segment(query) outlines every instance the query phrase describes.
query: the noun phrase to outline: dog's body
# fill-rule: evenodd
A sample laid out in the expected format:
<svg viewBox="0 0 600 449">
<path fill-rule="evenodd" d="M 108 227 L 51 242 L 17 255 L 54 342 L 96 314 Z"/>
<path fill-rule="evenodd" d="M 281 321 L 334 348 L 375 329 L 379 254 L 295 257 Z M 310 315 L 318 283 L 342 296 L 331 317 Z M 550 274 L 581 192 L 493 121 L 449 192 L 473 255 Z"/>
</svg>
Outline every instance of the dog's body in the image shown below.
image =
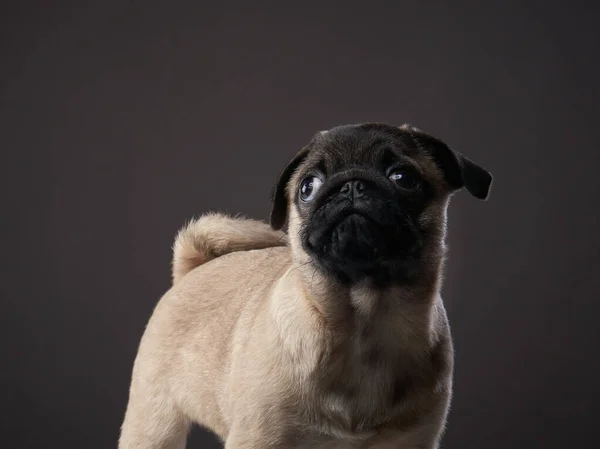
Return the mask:
<svg viewBox="0 0 600 449">
<path fill-rule="evenodd" d="M 346 178 L 334 176 L 341 169 L 329 167 L 321 197 L 305 193 L 319 185 L 313 176 L 309 190 L 301 177 L 304 168 L 311 169 L 310 151 L 298 155 L 283 172 L 275 197 L 271 229 L 262 222 L 213 214 L 191 223 L 179 234 L 174 249 L 173 271 L 174 285 L 159 302 L 142 339 L 134 367 L 129 402 L 120 440 L 120 449 L 183 448 L 190 424 L 198 423 L 214 431 L 225 443 L 225 449 L 316 448 L 437 448 L 445 424 L 452 392 L 453 352 L 449 326 L 440 294 L 444 248 L 446 207 L 451 189 L 446 187 L 443 170 L 436 168 L 429 158 L 415 159 L 425 168 L 428 182 L 437 188 L 417 205 L 418 191 L 406 183 L 398 190 L 373 174 L 353 168 L 341 170 Z M 370 206 L 386 207 L 396 194 L 402 206 L 396 212 L 377 211 Z M 290 226 L 287 236 L 278 230 L 287 217 Z M 303 203 L 293 193 L 299 184 Z M 311 195 L 320 201 L 311 206 Z M 374 218 L 363 218 L 366 209 Z M 325 151 L 312 150 L 318 156 Z"/>
</svg>

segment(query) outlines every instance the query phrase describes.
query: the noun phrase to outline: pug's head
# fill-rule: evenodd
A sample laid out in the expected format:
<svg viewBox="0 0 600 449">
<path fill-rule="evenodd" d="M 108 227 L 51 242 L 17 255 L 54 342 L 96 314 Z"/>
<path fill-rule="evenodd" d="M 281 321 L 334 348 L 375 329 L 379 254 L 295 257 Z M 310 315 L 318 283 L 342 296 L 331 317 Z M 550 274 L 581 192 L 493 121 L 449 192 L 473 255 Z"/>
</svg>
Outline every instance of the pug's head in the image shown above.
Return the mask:
<svg viewBox="0 0 600 449">
<path fill-rule="evenodd" d="M 492 181 L 490 173 L 460 154 L 452 150 L 442 141 L 409 125 L 395 127 L 383 124 L 368 123 L 342 126 L 318 133 L 284 168 L 274 192 L 271 224 L 274 229 L 281 229 L 288 220 L 288 232 L 295 258 L 301 262 L 313 264 L 326 274 L 345 284 L 353 284 L 368 278 L 379 284 L 409 282 L 422 275 L 427 267 L 441 263 L 448 198 L 463 186 L 476 198 L 487 199 Z"/>
</svg>

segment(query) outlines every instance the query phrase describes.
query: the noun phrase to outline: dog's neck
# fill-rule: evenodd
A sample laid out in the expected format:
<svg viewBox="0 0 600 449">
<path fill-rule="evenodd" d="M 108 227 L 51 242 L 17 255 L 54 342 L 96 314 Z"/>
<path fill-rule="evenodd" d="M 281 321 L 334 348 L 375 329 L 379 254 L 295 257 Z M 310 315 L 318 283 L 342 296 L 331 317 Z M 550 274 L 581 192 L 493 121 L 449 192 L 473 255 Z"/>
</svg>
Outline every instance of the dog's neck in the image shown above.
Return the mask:
<svg viewBox="0 0 600 449">
<path fill-rule="evenodd" d="M 340 339 L 368 336 L 378 334 L 382 340 L 382 344 L 386 344 L 389 336 L 389 341 L 397 344 L 413 346 L 413 340 L 428 343 L 427 334 L 431 324 L 433 307 L 439 297 L 439 282 L 423 285 L 391 285 L 385 288 L 376 287 L 368 279 L 351 286 L 344 286 L 318 274 L 311 275 L 309 279 L 304 278 L 301 273 L 296 272 L 294 282 L 301 287 L 302 297 L 298 298 L 313 315 L 324 333 L 331 334 Z"/>
<path fill-rule="evenodd" d="M 367 277 L 355 283 L 348 285 L 338 281 L 333 277 L 324 273 L 312 263 L 295 260 L 290 273 L 309 306 L 329 325 L 338 326 L 340 321 L 347 322 L 351 318 L 369 321 L 376 318 L 378 312 L 393 313 L 418 305 L 425 312 L 441 291 L 445 253 L 444 234 L 431 239 L 419 256 L 420 261 L 417 274 L 412 282 L 391 282 L 387 285 L 375 284 L 373 280 Z"/>
<path fill-rule="evenodd" d="M 335 341 L 356 340 L 360 346 L 365 342 L 372 346 L 377 346 L 385 352 L 406 354 L 412 350 L 418 353 L 432 341 L 431 331 L 435 317 L 436 306 L 440 296 L 444 246 L 442 236 L 436 240 L 430 240 L 429 248 L 424 248 L 422 255 L 427 260 L 416 282 L 408 284 L 396 283 L 384 287 L 375 284 L 367 278 L 353 285 L 344 285 L 321 271 L 313 264 L 296 260 L 282 279 L 283 284 L 294 287 L 284 290 L 297 292 L 283 307 L 287 312 L 284 317 L 280 310 L 275 312 L 279 317 L 279 324 L 285 328 L 288 335 L 292 334 L 300 338 L 319 338 L 334 345 Z"/>
</svg>

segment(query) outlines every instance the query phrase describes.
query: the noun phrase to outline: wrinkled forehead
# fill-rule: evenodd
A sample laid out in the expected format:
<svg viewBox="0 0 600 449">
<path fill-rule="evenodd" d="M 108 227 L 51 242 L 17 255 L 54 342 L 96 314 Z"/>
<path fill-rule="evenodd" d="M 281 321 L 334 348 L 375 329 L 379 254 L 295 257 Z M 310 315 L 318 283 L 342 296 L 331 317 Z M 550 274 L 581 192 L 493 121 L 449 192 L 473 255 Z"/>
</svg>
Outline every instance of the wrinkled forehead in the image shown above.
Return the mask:
<svg viewBox="0 0 600 449">
<path fill-rule="evenodd" d="M 363 125 L 340 126 L 319 134 L 312 143 L 313 149 L 308 156 L 304 166 L 317 168 L 326 174 L 334 173 L 359 166 L 368 166 L 380 168 L 384 170 L 395 163 L 401 162 L 408 163 L 434 176 L 438 170 L 430 153 L 419 146 L 409 131 L 385 125 L 369 124 Z"/>
</svg>

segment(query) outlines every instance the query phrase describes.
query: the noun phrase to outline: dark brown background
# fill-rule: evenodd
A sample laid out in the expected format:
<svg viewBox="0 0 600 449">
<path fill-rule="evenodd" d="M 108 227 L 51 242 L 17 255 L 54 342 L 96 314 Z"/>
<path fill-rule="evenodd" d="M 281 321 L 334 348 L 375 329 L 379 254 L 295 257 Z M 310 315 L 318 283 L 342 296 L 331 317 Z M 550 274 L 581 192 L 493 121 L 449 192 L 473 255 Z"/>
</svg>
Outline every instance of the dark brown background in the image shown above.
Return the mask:
<svg viewBox="0 0 600 449">
<path fill-rule="evenodd" d="M 270 190 L 281 167 L 317 130 L 344 123 L 366 121 L 409 122 L 434 133 L 491 170 L 497 179 L 489 203 L 478 202 L 465 193 L 455 196 L 450 215 L 450 255 L 445 294 L 457 348 L 455 397 L 444 447 L 490 449 L 600 447 L 598 402 L 600 398 L 599 349 L 600 254 L 598 169 L 599 63 L 598 7 L 581 2 L 486 2 L 345 2 L 343 6 L 243 6 L 246 2 L 227 2 L 217 8 L 197 2 L 43 2 L 1 6 L 0 145 L 2 152 L 2 311 L 1 315 L 2 445 L 7 447 L 104 449 L 115 446 L 126 402 L 131 366 L 142 330 L 158 298 L 169 286 L 170 245 L 178 228 L 191 216 L 213 209 L 267 218 Z M 200 431 L 195 431 L 189 447 L 218 447 Z"/>
</svg>

